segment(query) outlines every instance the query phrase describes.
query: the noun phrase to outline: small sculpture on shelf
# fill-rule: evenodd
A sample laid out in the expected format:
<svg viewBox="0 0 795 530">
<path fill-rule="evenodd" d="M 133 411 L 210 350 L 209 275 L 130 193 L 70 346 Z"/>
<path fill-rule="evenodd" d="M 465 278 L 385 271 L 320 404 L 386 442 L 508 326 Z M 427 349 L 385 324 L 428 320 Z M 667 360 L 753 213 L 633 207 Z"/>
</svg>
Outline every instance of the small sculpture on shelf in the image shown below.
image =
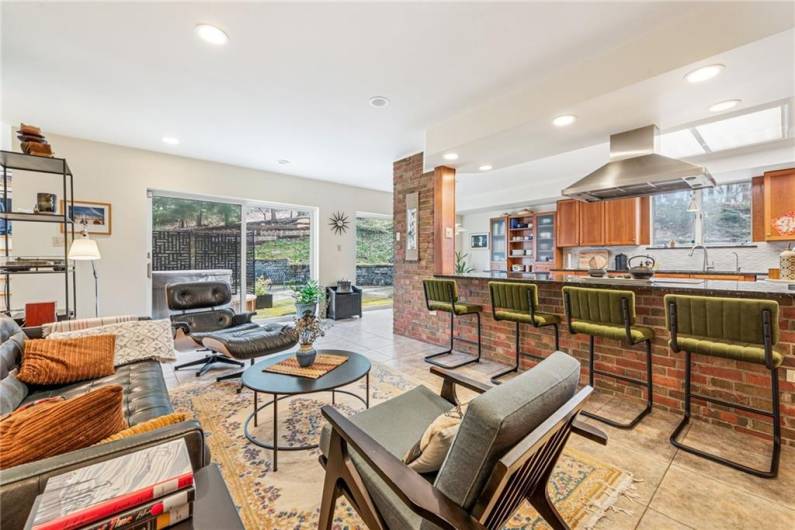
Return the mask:
<svg viewBox="0 0 795 530">
<path fill-rule="evenodd" d="M 40 128 L 29 124 L 21 123 L 16 137 L 20 140 L 20 146 L 23 153 L 31 155 L 47 157 L 52 157 L 54 152 L 42 133 Z"/>
</svg>

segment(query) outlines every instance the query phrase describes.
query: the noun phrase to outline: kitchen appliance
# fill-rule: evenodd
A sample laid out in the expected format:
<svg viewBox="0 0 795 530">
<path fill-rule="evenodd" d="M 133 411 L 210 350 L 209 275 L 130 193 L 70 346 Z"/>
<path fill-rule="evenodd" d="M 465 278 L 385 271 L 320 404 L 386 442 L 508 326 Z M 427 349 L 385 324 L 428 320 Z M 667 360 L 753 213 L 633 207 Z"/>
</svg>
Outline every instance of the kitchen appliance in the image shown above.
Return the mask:
<svg viewBox="0 0 795 530">
<path fill-rule="evenodd" d="M 614 257 L 614 267 L 616 271 L 628 271 L 628 264 L 627 262 L 628 258 L 626 254 L 620 253 Z"/>
<path fill-rule="evenodd" d="M 656 124 L 616 134 L 610 136 L 610 157 L 609 162 L 562 191 L 562 195 L 588 202 L 592 202 L 623 197 L 634 197 L 681 190 L 692 190 L 713 187 L 717 183 L 705 167 L 680 160 L 667 157 L 657 154 L 655 149 L 658 132 Z"/>
<path fill-rule="evenodd" d="M 653 268 L 655 264 L 654 258 L 648 255 L 637 255 L 628 259 L 627 265 L 629 266 L 629 272 L 633 279 L 650 279 L 654 274 Z M 633 261 L 637 262 L 637 260 L 641 260 L 639 265 L 633 266 Z"/>
</svg>

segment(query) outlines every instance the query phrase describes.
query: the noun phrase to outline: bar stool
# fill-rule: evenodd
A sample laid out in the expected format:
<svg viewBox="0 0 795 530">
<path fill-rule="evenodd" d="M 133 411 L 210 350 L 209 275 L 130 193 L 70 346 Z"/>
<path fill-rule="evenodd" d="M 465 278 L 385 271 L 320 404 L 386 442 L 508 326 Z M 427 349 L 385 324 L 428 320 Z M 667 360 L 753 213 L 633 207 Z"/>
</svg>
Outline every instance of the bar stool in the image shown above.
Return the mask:
<svg viewBox="0 0 795 530">
<path fill-rule="evenodd" d="M 452 369 L 461 367 L 472 363 L 479 362 L 481 355 L 481 323 L 480 314 L 483 306 L 459 301 L 458 296 L 457 284 L 454 280 L 446 279 L 424 279 L 423 283 L 426 305 L 428 311 L 441 311 L 450 313 L 450 347 L 445 351 L 429 355 L 424 358 L 426 362 L 445 368 Z M 442 364 L 434 358 L 445 355 L 452 354 L 455 340 L 477 345 L 477 356 L 455 364 Z M 477 343 L 460 337 L 456 337 L 454 333 L 454 323 L 455 317 L 471 314 L 477 315 Z"/>
<path fill-rule="evenodd" d="M 779 305 L 776 301 L 765 300 L 675 295 L 665 295 L 664 300 L 666 311 L 666 324 L 670 333 L 669 345 L 674 352 L 685 352 L 685 406 L 684 417 L 671 435 L 670 440 L 675 447 L 710 460 L 753 475 L 765 478 L 777 477 L 780 456 L 781 432 L 779 385 L 777 369 L 783 363 L 783 355 L 773 349 L 779 338 Z M 773 451 L 769 470 L 759 470 L 684 444 L 676 439 L 691 419 L 691 402 L 693 398 L 719 405 L 773 418 Z M 692 353 L 763 365 L 771 372 L 772 411 L 762 410 L 702 395 L 691 393 Z"/>
<path fill-rule="evenodd" d="M 589 384 L 594 387 L 594 375 L 607 376 L 631 384 L 646 387 L 647 398 L 644 410 L 626 424 L 586 411 L 581 413 L 617 428 L 631 429 L 645 416 L 651 412 L 653 404 L 652 357 L 651 341 L 654 337 L 654 332 L 651 328 L 635 324 L 636 316 L 634 291 L 586 288 L 563 286 L 564 305 L 569 329 L 571 334 L 581 333 L 589 335 Z M 595 354 L 594 348 L 596 336 L 610 339 L 626 341 L 629 345 L 645 343 L 646 353 L 646 377 L 645 381 L 596 369 L 594 360 Z"/>
<path fill-rule="evenodd" d="M 520 323 L 529 324 L 536 328 L 552 326 L 554 330 L 555 344 L 554 352 L 559 350 L 559 325 L 561 321 L 560 316 L 538 311 L 539 303 L 537 286 L 534 284 L 491 281 L 489 285 L 493 320 L 498 321 L 508 321 L 515 322 L 515 362 L 513 367 L 498 373 L 491 377 L 491 383 L 500 384 L 499 378 L 513 372 L 518 372 L 521 354 L 542 361 L 544 357 L 520 351 Z"/>
</svg>

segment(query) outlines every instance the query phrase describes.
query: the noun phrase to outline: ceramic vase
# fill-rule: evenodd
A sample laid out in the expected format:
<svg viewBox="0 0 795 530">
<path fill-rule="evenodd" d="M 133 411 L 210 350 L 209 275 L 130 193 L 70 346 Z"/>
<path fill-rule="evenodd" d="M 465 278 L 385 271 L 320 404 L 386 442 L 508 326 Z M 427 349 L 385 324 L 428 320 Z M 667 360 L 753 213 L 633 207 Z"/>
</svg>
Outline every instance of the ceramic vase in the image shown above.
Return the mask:
<svg viewBox="0 0 795 530">
<path fill-rule="evenodd" d="M 307 367 L 313 364 L 315 360 L 317 353 L 312 344 L 300 344 L 299 348 L 296 352 L 295 356 L 299 366 L 303 367 Z"/>
</svg>

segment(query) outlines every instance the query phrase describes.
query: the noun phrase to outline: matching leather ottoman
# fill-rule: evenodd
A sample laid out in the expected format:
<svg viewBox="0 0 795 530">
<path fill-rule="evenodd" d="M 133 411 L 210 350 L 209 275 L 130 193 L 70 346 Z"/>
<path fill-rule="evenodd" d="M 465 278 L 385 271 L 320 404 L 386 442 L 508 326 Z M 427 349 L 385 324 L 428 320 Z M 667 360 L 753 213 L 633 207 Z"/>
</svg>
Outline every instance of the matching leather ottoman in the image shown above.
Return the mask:
<svg viewBox="0 0 795 530">
<path fill-rule="evenodd" d="M 292 332 L 292 328 L 290 324 L 272 323 L 247 329 L 236 329 L 206 334 L 202 341 L 203 346 L 219 354 L 238 360 L 249 360 L 250 364 L 254 363 L 255 358 L 282 352 L 296 345 L 297 339 Z M 218 377 L 217 381 L 240 377 L 243 370 Z"/>
</svg>

